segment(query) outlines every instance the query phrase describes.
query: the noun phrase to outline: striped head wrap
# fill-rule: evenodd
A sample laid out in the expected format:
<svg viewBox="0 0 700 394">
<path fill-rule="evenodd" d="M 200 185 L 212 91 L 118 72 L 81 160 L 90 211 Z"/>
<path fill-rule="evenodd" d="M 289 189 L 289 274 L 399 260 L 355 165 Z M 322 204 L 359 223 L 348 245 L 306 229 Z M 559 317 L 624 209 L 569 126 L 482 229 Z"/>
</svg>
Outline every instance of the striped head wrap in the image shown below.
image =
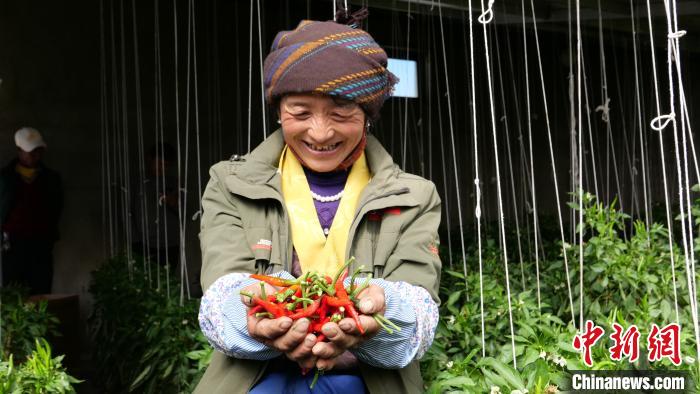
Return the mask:
<svg viewBox="0 0 700 394">
<path fill-rule="evenodd" d="M 371 119 L 376 119 L 385 100 L 391 94 L 394 85 L 398 80 L 387 68 L 387 56 L 385 52 L 366 31 L 333 22 L 323 22 L 304 20 L 293 30 L 279 32 L 275 38 L 271 50 L 264 63 L 264 81 L 265 95 L 269 104 L 285 94 L 292 93 L 310 92 L 335 96 L 353 101 L 360 105 Z"/>
</svg>

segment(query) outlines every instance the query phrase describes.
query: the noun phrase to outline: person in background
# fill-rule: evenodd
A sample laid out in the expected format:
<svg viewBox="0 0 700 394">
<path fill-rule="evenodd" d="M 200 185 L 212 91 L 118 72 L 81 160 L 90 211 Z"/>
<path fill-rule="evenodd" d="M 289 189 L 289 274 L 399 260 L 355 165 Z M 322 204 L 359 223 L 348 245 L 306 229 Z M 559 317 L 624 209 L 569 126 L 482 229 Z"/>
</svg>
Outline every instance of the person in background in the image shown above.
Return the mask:
<svg viewBox="0 0 700 394">
<path fill-rule="evenodd" d="M 17 147 L 17 157 L 0 171 L 0 219 L 3 237 L 2 264 L 3 285 L 16 284 L 28 286 L 31 294 L 44 294 L 51 293 L 53 274 L 53 246 L 59 238 L 59 221 L 63 205 L 63 189 L 60 175 L 43 164 L 42 159 L 47 147 L 41 135 L 35 128 L 23 127 L 15 133 L 15 143 Z"/>
<path fill-rule="evenodd" d="M 137 197 L 132 201 L 133 213 L 132 222 L 135 227 L 133 251 L 140 254 L 144 253 L 153 261 L 157 261 L 162 265 L 168 263 L 173 267 L 179 260 L 179 239 L 180 235 L 178 209 L 178 186 L 177 177 L 172 174 L 172 166 L 176 159 L 176 152 L 172 145 L 165 143 L 152 145 L 146 153 L 146 177 L 143 182 L 143 190 L 137 185 L 131 187 Z"/>
</svg>

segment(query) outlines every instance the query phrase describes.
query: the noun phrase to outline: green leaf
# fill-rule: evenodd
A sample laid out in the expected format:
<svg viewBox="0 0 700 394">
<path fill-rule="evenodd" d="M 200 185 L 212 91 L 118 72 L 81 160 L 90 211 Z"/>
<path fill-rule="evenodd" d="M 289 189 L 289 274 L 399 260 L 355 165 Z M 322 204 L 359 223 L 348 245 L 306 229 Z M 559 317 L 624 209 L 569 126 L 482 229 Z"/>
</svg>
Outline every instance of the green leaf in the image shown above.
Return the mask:
<svg viewBox="0 0 700 394">
<path fill-rule="evenodd" d="M 493 358 L 487 357 L 479 363 L 483 365 L 489 366 L 501 377 L 508 382 L 511 387 L 518 389 L 524 388 L 525 385 L 522 379 L 519 375 L 518 372 L 511 367 Z"/>
<path fill-rule="evenodd" d="M 460 376 L 456 377 L 441 381 L 441 386 L 446 387 L 460 387 L 462 388 L 466 386 L 469 387 L 475 386 L 477 384 L 473 380 L 466 376 Z"/>
<path fill-rule="evenodd" d="M 139 386 L 142 382 L 148 375 L 152 369 L 152 365 L 148 365 L 139 375 L 132 383 L 128 391 L 132 391 Z"/>
</svg>

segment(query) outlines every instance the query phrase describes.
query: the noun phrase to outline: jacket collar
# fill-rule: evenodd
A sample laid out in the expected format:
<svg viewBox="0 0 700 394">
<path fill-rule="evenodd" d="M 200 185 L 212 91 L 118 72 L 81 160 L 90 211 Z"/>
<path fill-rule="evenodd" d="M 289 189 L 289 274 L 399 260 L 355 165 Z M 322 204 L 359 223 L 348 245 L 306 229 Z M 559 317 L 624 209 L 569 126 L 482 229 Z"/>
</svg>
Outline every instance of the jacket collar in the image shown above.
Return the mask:
<svg viewBox="0 0 700 394">
<path fill-rule="evenodd" d="M 251 199 L 270 198 L 281 199 L 281 182 L 278 172 L 279 158 L 285 144 L 281 129 L 278 129 L 252 151 L 237 161 L 230 161 L 230 174 L 226 180 L 226 184 L 231 192 Z M 398 176 L 399 170 L 389 154 L 371 133 L 367 138 L 367 144 L 365 152 L 372 179 L 368 187 L 372 187 L 379 194 L 391 186 L 391 181 Z"/>
</svg>

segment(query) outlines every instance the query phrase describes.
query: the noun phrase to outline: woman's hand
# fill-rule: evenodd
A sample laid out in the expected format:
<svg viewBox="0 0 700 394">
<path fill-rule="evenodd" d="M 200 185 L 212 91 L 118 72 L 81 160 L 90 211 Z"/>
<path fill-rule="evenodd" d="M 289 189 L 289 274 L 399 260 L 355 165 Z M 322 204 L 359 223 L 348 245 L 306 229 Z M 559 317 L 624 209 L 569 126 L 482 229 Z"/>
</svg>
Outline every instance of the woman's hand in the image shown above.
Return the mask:
<svg viewBox="0 0 700 394">
<path fill-rule="evenodd" d="M 318 358 L 312 354 L 312 349 L 317 339 L 315 335 L 307 333 L 310 324 L 309 320 L 305 318 L 294 321 L 288 317 L 282 317 L 273 319 L 262 317 L 247 316 L 247 325 L 250 336 L 260 342 L 280 352 L 285 353 L 288 358 L 296 362 L 303 368 L 313 368 Z M 243 290 L 257 295 L 261 293 L 260 285 L 257 283 L 244 288 Z M 276 292 L 280 289 L 265 283 L 265 290 L 268 295 Z M 241 296 L 242 302 L 250 308 L 252 305 L 249 297 Z"/>
<path fill-rule="evenodd" d="M 375 285 L 371 285 L 359 294 L 359 319 L 364 329 L 365 333 L 360 333 L 355 322 L 352 318 L 345 318 L 336 324 L 331 322 L 324 325 L 322 329 L 323 333 L 330 342 L 321 342 L 314 345 L 312 349 L 313 356 L 317 356 L 316 367 L 322 370 L 328 370 L 333 369 L 338 361 L 338 357 L 348 349 L 356 347 L 367 340 L 373 337 L 379 331 L 380 327 L 371 316 L 376 313 L 383 314 L 386 306 L 384 290 L 380 287 Z"/>
</svg>

